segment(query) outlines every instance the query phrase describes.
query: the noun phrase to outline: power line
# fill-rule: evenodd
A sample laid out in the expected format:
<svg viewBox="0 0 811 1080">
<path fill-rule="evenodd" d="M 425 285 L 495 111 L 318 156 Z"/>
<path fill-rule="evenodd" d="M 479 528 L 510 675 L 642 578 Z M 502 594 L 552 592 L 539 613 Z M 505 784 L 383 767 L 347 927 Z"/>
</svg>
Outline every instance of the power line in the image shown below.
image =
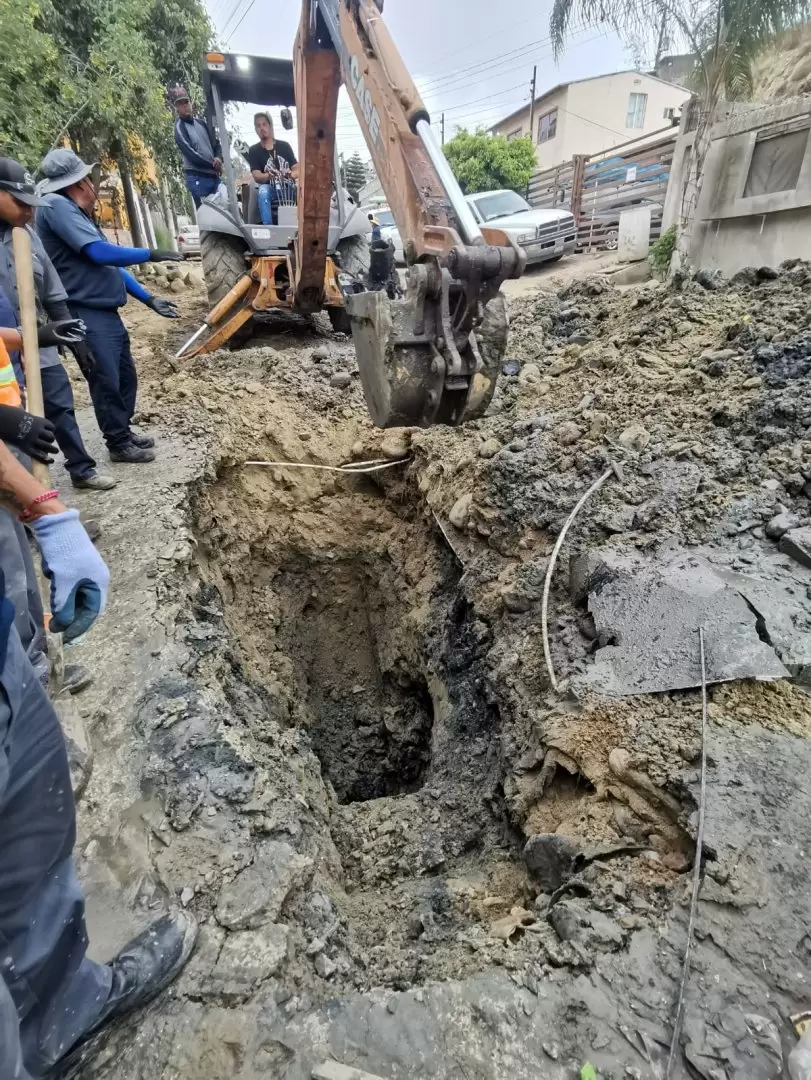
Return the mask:
<svg viewBox="0 0 811 1080">
<path fill-rule="evenodd" d="M 239 12 L 239 18 L 236 26 L 240 25 L 247 12 L 252 6 L 253 0 L 240 0 L 236 0 L 232 8 L 222 27 L 222 32 L 223 39 L 230 43 L 235 28 L 229 30 L 229 24 L 236 18 Z"/>
<path fill-rule="evenodd" d="M 471 105 L 477 104 L 483 101 L 491 101 L 497 98 L 502 97 L 524 87 L 524 82 L 505 90 L 494 94 L 488 94 L 481 98 L 455 106 L 448 107 L 443 110 L 446 113 L 451 113 L 462 109 L 466 109 Z"/>
<path fill-rule="evenodd" d="M 545 37 L 523 45 L 517 48 L 485 59 L 472 66 L 460 68 L 428 83 L 422 89 L 421 93 L 430 93 L 445 84 L 458 81 L 480 73 L 492 67 L 500 67 L 510 64 L 514 65 L 518 60 L 524 58 L 526 54 L 530 53 L 538 46 L 552 45 L 552 37 Z M 591 28 L 584 26 L 579 26 L 573 29 L 574 34 L 583 33 Z"/>
<path fill-rule="evenodd" d="M 230 40 L 239 28 L 247 15 L 251 10 L 256 0 L 250 0 L 240 19 L 230 32 L 229 39 Z"/>
</svg>

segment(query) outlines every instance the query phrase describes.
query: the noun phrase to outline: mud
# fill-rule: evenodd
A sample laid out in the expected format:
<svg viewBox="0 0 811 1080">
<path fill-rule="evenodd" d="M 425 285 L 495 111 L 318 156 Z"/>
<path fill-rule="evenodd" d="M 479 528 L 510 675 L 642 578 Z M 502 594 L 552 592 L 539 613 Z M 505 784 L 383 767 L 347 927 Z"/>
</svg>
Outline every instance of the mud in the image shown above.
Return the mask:
<svg viewBox="0 0 811 1080">
<path fill-rule="evenodd" d="M 614 460 L 624 467 L 574 527 L 565 556 L 607 544 L 644 553 L 701 545 L 724 568 L 757 572 L 780 553 L 766 526 L 779 513 L 809 522 L 807 265 L 708 289 L 691 280 L 618 292 L 596 277 L 514 300 L 509 353 L 518 373 L 503 377 L 488 416 L 459 430 L 376 432 L 367 419 L 351 344 L 319 323 L 287 320 L 251 348 L 182 363 L 169 359 L 177 331 L 142 315 L 136 328 L 144 423 L 161 436 L 160 461 L 105 497 L 82 497 L 108 528 L 100 546 L 114 570 L 113 609 L 81 648 L 99 664 L 99 683 L 81 699 L 96 759 L 80 808 L 81 858 L 97 955 L 108 955 L 163 904 L 183 902 L 204 924 L 199 949 L 174 991 L 97 1045 L 76 1075 L 123 1079 L 305 1077 L 328 1056 L 384 1077 L 571 1078 L 588 1059 L 603 1077 L 659 1076 L 666 1056 L 683 954 L 700 751 L 701 695 L 688 691 L 618 700 L 551 693 L 543 659 L 539 611 L 544 572 L 558 531 L 580 493 Z M 777 1076 L 792 1036 L 785 1017 L 807 1003 L 809 706 L 801 682 L 713 687 L 710 706 L 707 858 L 684 1034 L 691 1076 Z M 588 669 L 601 645 L 581 599 L 571 597 L 565 557 L 554 582 L 550 627 L 554 661 L 564 679 Z M 243 466 L 247 459 L 325 464 L 404 458 L 402 465 L 363 477 L 282 467 Z"/>
</svg>

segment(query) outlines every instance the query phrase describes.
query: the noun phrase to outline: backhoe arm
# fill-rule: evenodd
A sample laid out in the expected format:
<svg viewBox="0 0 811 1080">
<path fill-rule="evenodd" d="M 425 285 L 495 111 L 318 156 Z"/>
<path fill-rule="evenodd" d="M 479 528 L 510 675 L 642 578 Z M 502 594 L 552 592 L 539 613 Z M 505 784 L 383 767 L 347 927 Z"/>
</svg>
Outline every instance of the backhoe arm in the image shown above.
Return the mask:
<svg viewBox="0 0 811 1080">
<path fill-rule="evenodd" d="M 362 380 L 371 415 L 378 425 L 458 423 L 482 414 L 492 396 L 507 337 L 506 306 L 498 291 L 504 279 L 521 275 L 526 258 L 502 231 L 480 229 L 432 131 L 429 116 L 381 17 L 382 0 L 304 0 L 295 67 L 308 82 L 307 54 L 333 48 L 380 181 L 401 234 L 409 270 L 406 301 L 391 301 L 384 292 L 342 280 Z M 301 197 L 297 284 L 317 280 L 321 249 L 325 251 L 327 223 L 321 202 L 310 234 L 303 229 L 316 198 L 308 196 L 306 160 L 319 149 L 306 106 L 306 131 L 302 148 L 305 176 Z M 334 110 L 320 127 L 332 153 L 335 122 Z M 309 102 L 311 90 L 302 84 L 296 100 Z"/>
</svg>

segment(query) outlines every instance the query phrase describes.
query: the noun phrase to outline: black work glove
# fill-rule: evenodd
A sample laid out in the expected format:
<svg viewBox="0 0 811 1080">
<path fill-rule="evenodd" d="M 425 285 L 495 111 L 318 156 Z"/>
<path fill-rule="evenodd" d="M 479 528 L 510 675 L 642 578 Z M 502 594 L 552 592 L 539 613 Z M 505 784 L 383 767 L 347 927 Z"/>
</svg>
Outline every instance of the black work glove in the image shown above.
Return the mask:
<svg viewBox="0 0 811 1080">
<path fill-rule="evenodd" d="M 185 261 L 185 257 L 182 253 L 164 249 L 151 249 L 149 253 L 149 262 Z"/>
<path fill-rule="evenodd" d="M 46 464 L 50 464 L 53 460 L 48 454 L 56 454 L 55 429 L 50 421 L 32 414 L 21 408 L 0 404 L 0 439 L 17 447 L 31 457 Z"/>
<path fill-rule="evenodd" d="M 88 379 L 94 374 L 96 366 L 94 357 L 92 352 L 87 344 L 83 339 L 77 342 L 71 342 L 68 346 L 73 354 L 80 369 L 83 375 Z"/>
<path fill-rule="evenodd" d="M 145 304 L 159 315 L 166 318 L 175 319 L 181 316 L 175 304 L 168 300 L 159 297 L 151 296 Z"/>
<path fill-rule="evenodd" d="M 40 347 L 47 347 L 65 345 L 71 345 L 84 340 L 86 332 L 85 324 L 79 319 L 71 318 L 48 322 L 38 327 L 38 342 Z"/>
</svg>

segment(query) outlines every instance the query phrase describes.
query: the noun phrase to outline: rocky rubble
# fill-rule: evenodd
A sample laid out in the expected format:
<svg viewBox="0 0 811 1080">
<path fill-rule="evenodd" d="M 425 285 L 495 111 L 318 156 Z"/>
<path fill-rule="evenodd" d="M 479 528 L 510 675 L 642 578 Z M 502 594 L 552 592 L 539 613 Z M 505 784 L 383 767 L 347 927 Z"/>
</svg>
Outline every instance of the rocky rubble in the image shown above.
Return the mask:
<svg viewBox="0 0 811 1080">
<path fill-rule="evenodd" d="M 588 554 L 606 547 L 641 558 L 700 546 L 715 572 L 759 575 L 777 559 L 797 608 L 791 630 L 803 629 L 806 585 L 811 486 L 807 263 L 725 281 L 707 276 L 619 292 L 596 278 L 529 295 L 513 304 L 511 341 L 499 390 L 488 415 L 462 429 L 378 433 L 368 422 L 350 341 L 294 319 L 280 320 L 269 343 L 180 364 L 160 349 L 148 382 L 143 417 L 203 446 L 201 470 L 151 578 L 178 660 L 143 687 L 135 718 L 141 787 L 149 793 L 155 896 L 187 904 L 204 922 L 202 945 L 173 997 L 141 1018 L 138 1033 L 148 1071 L 137 1071 L 124 1031 L 85 1076 L 305 1077 L 327 1056 L 391 1078 L 466 1076 L 571 1077 L 589 1059 L 604 1078 L 654 1075 L 666 1055 L 683 950 L 700 752 L 701 695 L 689 690 L 627 698 L 550 693 L 541 644 L 540 603 L 551 546 L 576 500 L 612 461 L 621 467 L 575 524 L 553 585 L 550 628 L 553 661 L 564 680 L 591 669 L 605 646 L 586 607 Z M 733 683 L 711 689 L 707 858 L 684 1036 L 693 1076 L 777 1076 L 789 1036 L 784 1017 L 802 1004 L 809 906 L 804 853 L 811 842 L 807 794 L 811 709 L 803 686 L 784 680 L 771 684 Z M 362 477 L 242 464 L 246 459 L 326 464 L 404 456 L 403 466 Z"/>
</svg>

